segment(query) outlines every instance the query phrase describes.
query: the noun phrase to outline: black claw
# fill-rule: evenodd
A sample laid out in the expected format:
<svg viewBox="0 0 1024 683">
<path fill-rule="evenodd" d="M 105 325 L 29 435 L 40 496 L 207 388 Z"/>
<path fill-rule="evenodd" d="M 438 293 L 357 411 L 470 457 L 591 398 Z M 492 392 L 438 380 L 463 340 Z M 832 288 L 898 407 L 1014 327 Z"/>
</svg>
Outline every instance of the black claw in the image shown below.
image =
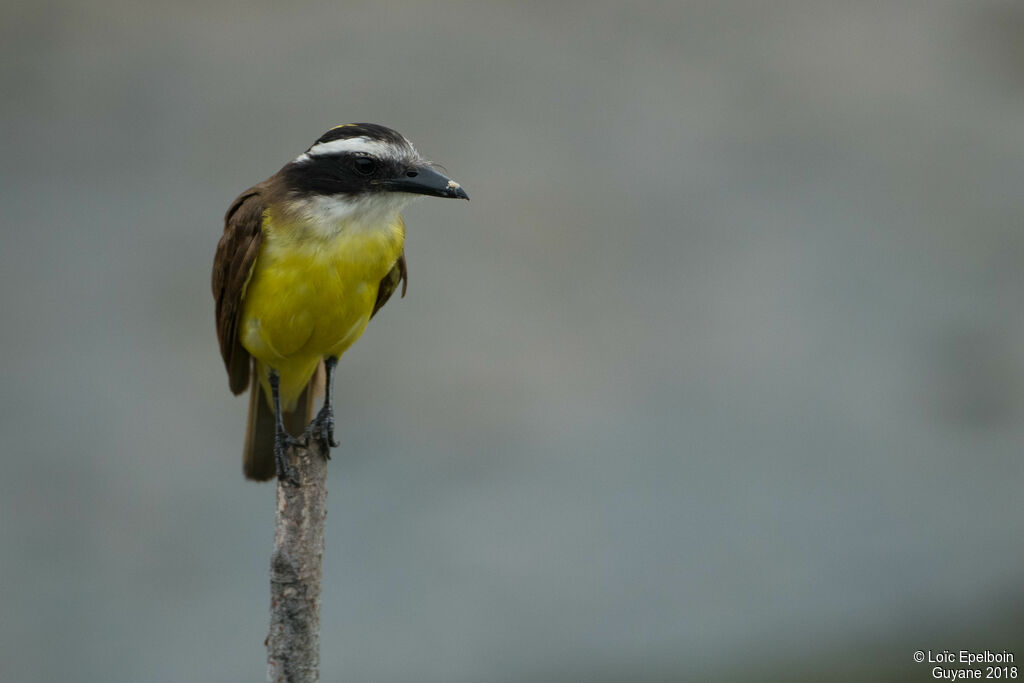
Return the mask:
<svg viewBox="0 0 1024 683">
<path fill-rule="evenodd" d="M 287 457 L 287 451 L 278 452 L 275 448 L 275 457 L 277 473 L 277 477 L 279 481 L 295 486 L 299 485 L 294 468 L 291 467 Z"/>
<path fill-rule="evenodd" d="M 329 449 L 338 447 L 341 444 L 334 439 L 334 430 L 335 422 L 331 405 L 327 402 L 322 408 L 306 430 L 306 435 L 307 439 L 314 438 L 325 446 L 324 453 L 326 458 L 330 460 L 330 454 Z"/>
<path fill-rule="evenodd" d="M 334 439 L 334 431 L 335 423 L 332 400 L 335 368 L 337 363 L 337 358 L 329 357 L 324 360 L 327 382 L 324 405 L 306 430 L 306 438 L 314 438 L 324 445 L 324 455 L 326 459 L 330 460 L 330 448 L 336 448 L 341 444 Z"/>
<path fill-rule="evenodd" d="M 279 481 L 296 487 L 300 486 L 295 470 L 290 464 L 288 456 L 288 449 L 307 448 L 308 444 L 293 437 L 287 432 L 283 424 L 279 392 L 279 376 L 276 370 L 271 369 L 269 373 L 269 381 L 272 391 L 272 399 L 275 415 L 275 434 L 274 451 L 276 470 Z"/>
<path fill-rule="evenodd" d="M 278 480 L 298 488 L 299 484 L 296 471 L 291 465 L 288 456 L 288 448 L 307 448 L 302 442 L 282 430 L 277 432 L 275 436 L 274 453 Z"/>
</svg>

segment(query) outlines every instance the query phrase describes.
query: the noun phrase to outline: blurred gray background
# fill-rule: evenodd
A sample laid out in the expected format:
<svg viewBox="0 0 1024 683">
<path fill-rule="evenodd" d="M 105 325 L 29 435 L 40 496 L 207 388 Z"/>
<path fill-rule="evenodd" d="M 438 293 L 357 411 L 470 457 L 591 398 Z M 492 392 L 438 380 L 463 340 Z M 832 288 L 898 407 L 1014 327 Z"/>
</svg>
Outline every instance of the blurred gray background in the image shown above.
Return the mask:
<svg viewBox="0 0 1024 683">
<path fill-rule="evenodd" d="M 332 461 L 323 608 L 323 680 L 417 682 L 931 679 L 929 666 L 912 663 L 914 649 L 1006 648 L 1024 658 L 1024 318 L 1024 5 L 1018 2 L 314 3 L 5 2 L 1 13 L 0 418 L 4 463 L 0 486 L 0 681 L 251 681 L 264 679 L 274 487 L 243 482 L 240 461 L 246 400 L 230 396 L 215 337 L 208 275 L 227 203 L 342 121 L 375 121 L 398 128 L 467 187 L 472 203 L 422 201 L 406 210 L 411 281 L 406 299 L 394 299 L 340 363 L 337 397 L 342 445 Z"/>
</svg>

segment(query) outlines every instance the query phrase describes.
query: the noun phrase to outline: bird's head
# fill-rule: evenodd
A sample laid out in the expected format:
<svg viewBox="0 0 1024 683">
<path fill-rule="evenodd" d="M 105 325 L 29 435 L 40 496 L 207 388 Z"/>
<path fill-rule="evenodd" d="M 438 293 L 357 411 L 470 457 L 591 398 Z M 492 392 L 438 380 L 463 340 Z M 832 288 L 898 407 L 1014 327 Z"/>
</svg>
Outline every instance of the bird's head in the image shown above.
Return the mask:
<svg viewBox="0 0 1024 683">
<path fill-rule="evenodd" d="M 419 155 L 408 139 L 396 131 L 381 125 L 366 123 L 355 123 L 338 126 L 329 130 L 302 154 L 284 167 L 279 174 L 290 205 L 337 220 L 397 212 L 417 195 L 469 199 L 464 189 Z"/>
</svg>

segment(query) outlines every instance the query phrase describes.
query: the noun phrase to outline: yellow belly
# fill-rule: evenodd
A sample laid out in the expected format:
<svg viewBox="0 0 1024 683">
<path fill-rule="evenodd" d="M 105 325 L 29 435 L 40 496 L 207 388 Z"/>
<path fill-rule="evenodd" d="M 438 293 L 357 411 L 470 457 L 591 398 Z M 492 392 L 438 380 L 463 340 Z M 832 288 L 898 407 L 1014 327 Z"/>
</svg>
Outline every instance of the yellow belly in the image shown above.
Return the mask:
<svg viewBox="0 0 1024 683">
<path fill-rule="evenodd" d="M 322 358 L 340 355 L 361 336 L 373 310 L 380 282 L 400 257 L 404 242 L 404 225 L 399 214 L 390 222 L 368 230 L 366 226 L 341 226 L 333 232 L 312 229 L 309 225 L 277 218 L 268 212 L 263 218 L 264 241 L 243 295 L 240 325 L 240 342 L 258 362 L 261 383 L 269 398 L 268 371 L 276 369 L 281 377 L 281 398 L 285 411 L 292 408 Z"/>
</svg>

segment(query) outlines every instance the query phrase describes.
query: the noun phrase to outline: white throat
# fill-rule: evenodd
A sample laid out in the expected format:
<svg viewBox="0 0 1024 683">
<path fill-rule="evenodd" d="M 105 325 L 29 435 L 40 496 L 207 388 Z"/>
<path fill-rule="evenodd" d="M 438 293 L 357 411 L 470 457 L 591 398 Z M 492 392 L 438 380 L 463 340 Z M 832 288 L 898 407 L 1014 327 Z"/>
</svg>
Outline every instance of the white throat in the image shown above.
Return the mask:
<svg viewBox="0 0 1024 683">
<path fill-rule="evenodd" d="M 323 237 L 333 237 L 343 232 L 355 233 L 360 232 L 375 232 L 389 229 L 394 224 L 403 208 L 418 197 L 410 193 L 383 192 L 375 194 L 356 197 L 321 196 L 299 199 L 290 203 L 289 211 L 307 225 L 317 235 Z"/>
</svg>

